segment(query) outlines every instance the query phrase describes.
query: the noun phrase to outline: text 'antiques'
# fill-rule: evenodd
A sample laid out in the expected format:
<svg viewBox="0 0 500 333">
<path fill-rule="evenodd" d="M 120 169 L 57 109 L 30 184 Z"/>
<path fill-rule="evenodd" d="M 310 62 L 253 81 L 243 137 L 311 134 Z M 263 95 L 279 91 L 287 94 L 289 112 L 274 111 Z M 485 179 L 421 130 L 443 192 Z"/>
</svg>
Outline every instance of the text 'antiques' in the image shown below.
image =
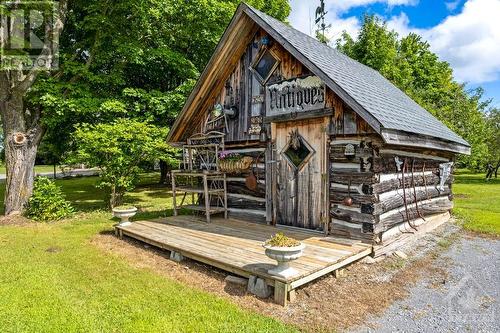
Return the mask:
<svg viewBox="0 0 500 333">
<path fill-rule="evenodd" d="M 322 109 L 325 107 L 325 86 L 321 80 L 315 76 L 309 76 L 304 78 L 298 78 L 291 80 L 287 80 L 274 84 L 268 86 L 266 90 L 266 102 L 267 116 L 279 115 L 289 113 L 296 113 Z"/>
</svg>

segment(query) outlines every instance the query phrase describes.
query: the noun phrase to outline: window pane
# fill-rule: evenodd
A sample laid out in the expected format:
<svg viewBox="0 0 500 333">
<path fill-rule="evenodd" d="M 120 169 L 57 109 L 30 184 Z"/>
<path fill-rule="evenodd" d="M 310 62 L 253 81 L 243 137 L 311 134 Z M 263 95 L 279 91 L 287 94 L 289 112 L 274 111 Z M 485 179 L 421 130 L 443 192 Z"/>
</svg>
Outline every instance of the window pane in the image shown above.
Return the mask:
<svg viewBox="0 0 500 333">
<path fill-rule="evenodd" d="M 269 75 L 274 66 L 277 62 L 277 59 L 273 57 L 271 53 L 268 51 L 266 51 L 254 68 L 259 75 L 265 80 Z"/>
<path fill-rule="evenodd" d="M 299 168 L 303 162 L 312 152 L 304 143 L 302 138 L 300 138 L 298 147 L 294 148 L 292 144 L 288 144 L 290 145 L 284 153 L 290 162 L 297 168 Z"/>
</svg>

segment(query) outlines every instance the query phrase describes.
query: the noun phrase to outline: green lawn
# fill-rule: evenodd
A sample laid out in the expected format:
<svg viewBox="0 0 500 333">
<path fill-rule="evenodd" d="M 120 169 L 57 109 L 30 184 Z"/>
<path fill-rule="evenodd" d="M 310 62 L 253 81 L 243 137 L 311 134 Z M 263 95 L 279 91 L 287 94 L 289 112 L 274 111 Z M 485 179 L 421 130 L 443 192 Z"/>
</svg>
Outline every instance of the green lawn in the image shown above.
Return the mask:
<svg viewBox="0 0 500 333">
<path fill-rule="evenodd" d="M 136 269 L 114 255 L 104 253 L 89 242 L 96 234 L 111 231 L 113 222 L 102 204 L 103 194 L 93 186 L 97 178 L 79 178 L 57 181 L 79 212 L 73 219 L 55 223 L 0 227 L 0 332 L 7 332 L 233 332 L 287 332 L 295 329 L 277 321 L 242 309 L 226 300 L 196 289 L 191 288 L 146 269 Z M 142 187 L 127 197 L 127 202 L 136 204 L 143 210 L 142 217 L 150 217 L 170 214 L 171 200 L 164 188 L 155 185 Z M 150 176 L 142 181 L 152 183 Z"/>
<path fill-rule="evenodd" d="M 472 231 L 495 235 L 500 235 L 500 178 L 485 182 L 485 174 L 472 174 L 465 170 L 458 170 L 455 174 L 455 183 L 453 186 L 454 197 L 455 203 L 454 214 L 462 219 L 464 228 Z"/>
<path fill-rule="evenodd" d="M 35 167 L 35 171 L 36 173 L 40 173 L 53 172 L 53 166 L 51 165 L 36 165 Z M 4 164 L 0 164 L 0 174 L 4 174 L 6 173 L 5 166 Z M 58 168 L 57 166 L 56 171 L 60 171 L 59 166 Z"/>
<path fill-rule="evenodd" d="M 103 203 L 103 193 L 94 187 L 97 178 L 90 177 L 57 181 L 78 212 L 72 219 L 55 223 L 0 227 L 0 332 L 187 332 L 226 331 L 249 332 L 289 332 L 295 329 L 277 321 L 242 309 L 228 301 L 202 291 L 184 285 L 146 269 L 135 268 L 116 256 L 102 252 L 89 242 L 97 234 L 111 231 L 114 223 Z M 472 175 L 460 170 L 455 177 L 455 214 L 465 220 L 464 227 L 471 230 L 500 235 L 500 179 L 485 184 L 484 175 Z M 137 218 L 149 218 L 171 214 L 171 198 L 164 187 L 156 185 L 158 174 L 143 175 L 141 186 L 137 190 L 126 196 L 126 203 L 132 203 L 142 209 Z M 4 190 L 2 185 L 0 193 L 2 199 Z"/>
</svg>

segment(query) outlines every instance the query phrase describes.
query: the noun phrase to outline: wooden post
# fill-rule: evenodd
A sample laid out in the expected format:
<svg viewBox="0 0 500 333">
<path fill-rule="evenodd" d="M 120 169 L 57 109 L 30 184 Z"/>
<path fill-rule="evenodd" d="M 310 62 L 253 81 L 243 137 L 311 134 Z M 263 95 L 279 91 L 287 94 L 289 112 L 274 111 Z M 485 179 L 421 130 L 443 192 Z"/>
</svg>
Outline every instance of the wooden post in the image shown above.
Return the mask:
<svg viewBox="0 0 500 333">
<path fill-rule="evenodd" d="M 288 300 L 288 285 L 282 282 L 276 280 L 275 282 L 274 291 L 274 299 L 275 303 L 276 303 L 283 306 L 287 306 Z"/>
<path fill-rule="evenodd" d="M 224 210 L 225 208 L 224 214 L 224 218 L 227 219 L 228 217 L 228 213 L 227 196 L 227 190 L 226 177 L 226 173 L 223 174 L 223 179 L 224 185 L 223 183 L 224 189 Z"/>
<path fill-rule="evenodd" d="M 273 183 L 272 176 L 273 164 L 274 162 L 272 158 L 272 142 L 270 141 L 267 146 L 265 153 L 265 180 L 266 192 L 265 196 L 266 200 L 266 224 L 272 224 L 273 220 L 273 210 L 272 189 Z"/>
<path fill-rule="evenodd" d="M 172 191 L 173 208 L 173 212 L 174 216 L 177 216 L 178 214 L 176 204 L 176 190 L 175 177 L 175 173 L 173 172 L 171 172 Z"/>
<path fill-rule="evenodd" d="M 203 175 L 204 197 L 205 195 L 205 210 L 207 223 L 210 223 L 210 200 L 209 196 L 208 185 L 207 175 L 205 172 Z"/>
</svg>

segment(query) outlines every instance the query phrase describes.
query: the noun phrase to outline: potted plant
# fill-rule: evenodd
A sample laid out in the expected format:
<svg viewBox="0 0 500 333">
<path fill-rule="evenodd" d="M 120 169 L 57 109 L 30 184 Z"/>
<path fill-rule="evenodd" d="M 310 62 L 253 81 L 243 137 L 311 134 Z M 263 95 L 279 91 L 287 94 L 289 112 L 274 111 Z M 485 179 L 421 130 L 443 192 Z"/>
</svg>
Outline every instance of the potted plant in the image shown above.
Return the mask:
<svg viewBox="0 0 500 333">
<path fill-rule="evenodd" d="M 253 161 L 253 158 L 248 156 L 243 156 L 237 153 L 232 153 L 225 151 L 219 152 L 219 157 L 218 166 L 220 171 L 228 173 L 240 173 L 245 170 L 249 169 Z"/>
<path fill-rule="evenodd" d="M 263 246 L 265 249 L 265 253 L 268 257 L 277 261 L 278 265 L 274 268 L 268 271 L 269 274 L 288 278 L 298 273 L 294 268 L 290 267 L 290 262 L 297 259 L 302 256 L 305 246 L 306 245 L 297 240 L 286 236 L 282 233 L 277 233 L 264 242 Z"/>
<path fill-rule="evenodd" d="M 132 217 L 137 214 L 135 213 L 137 212 L 137 208 L 133 206 L 119 206 L 112 208 L 114 218 L 115 217 L 117 217 L 121 219 L 119 226 L 126 226 L 131 224 L 130 220 L 128 219 Z"/>
</svg>

